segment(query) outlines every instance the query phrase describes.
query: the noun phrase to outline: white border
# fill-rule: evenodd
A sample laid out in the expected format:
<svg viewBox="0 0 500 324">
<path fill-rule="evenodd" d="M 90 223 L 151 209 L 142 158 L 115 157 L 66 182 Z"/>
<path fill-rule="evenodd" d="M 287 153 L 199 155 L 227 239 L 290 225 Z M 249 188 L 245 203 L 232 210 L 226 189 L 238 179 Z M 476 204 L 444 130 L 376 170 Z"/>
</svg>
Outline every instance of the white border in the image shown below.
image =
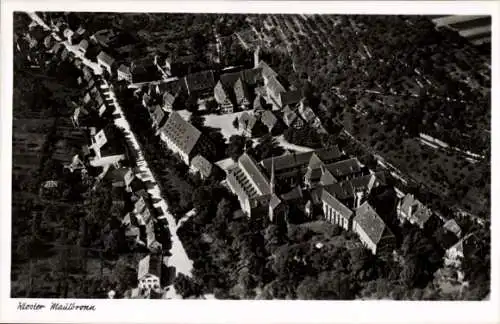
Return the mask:
<svg viewBox="0 0 500 324">
<path fill-rule="evenodd" d="M 12 83 L 12 12 L 17 11 L 124 11 L 177 12 L 304 13 L 399 14 L 488 14 L 493 16 L 492 32 L 493 36 L 492 63 L 492 89 L 500 89 L 499 80 L 499 2 L 464 1 L 452 2 L 408 1 L 404 2 L 388 1 L 381 2 L 361 1 L 349 2 L 221 1 L 111 1 L 107 0 L 77 1 L 4 1 L 2 3 L 1 55 L 2 63 L 0 72 L 2 76 L 0 121 L 1 137 L 0 165 L 1 203 L 3 210 L 0 222 L 1 233 L 0 322 L 117 322 L 124 323 L 145 322 L 194 323 L 254 323 L 258 322 L 289 323 L 373 322 L 386 323 L 400 322 L 419 323 L 500 323 L 499 282 L 498 276 L 500 256 L 497 241 L 499 235 L 498 220 L 492 218 L 492 289 L 490 302 L 392 302 L 386 301 L 366 302 L 352 301 L 348 302 L 262 301 L 227 301 L 105 300 L 72 300 L 78 303 L 94 303 L 98 311 L 92 312 L 57 312 L 15 311 L 19 299 L 10 299 L 10 254 L 11 202 L 10 183 L 11 179 Z M 497 132 L 492 133 L 492 163 L 497 166 L 498 140 Z M 492 194 L 499 192 L 498 172 L 492 167 Z M 493 91 L 492 107 L 500 107 L 498 91 Z M 492 125 L 498 125 L 498 112 L 492 110 Z M 500 210 L 497 200 L 492 199 L 492 211 Z M 48 305 L 49 300 L 37 300 Z"/>
</svg>

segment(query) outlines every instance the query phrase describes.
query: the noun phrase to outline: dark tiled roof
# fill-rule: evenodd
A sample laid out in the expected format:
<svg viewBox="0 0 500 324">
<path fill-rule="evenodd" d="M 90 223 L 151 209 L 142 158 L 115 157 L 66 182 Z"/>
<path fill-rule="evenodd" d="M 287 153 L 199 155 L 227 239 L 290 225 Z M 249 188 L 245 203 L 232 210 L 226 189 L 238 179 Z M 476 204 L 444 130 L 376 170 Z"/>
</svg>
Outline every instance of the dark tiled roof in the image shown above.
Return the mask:
<svg viewBox="0 0 500 324">
<path fill-rule="evenodd" d="M 342 215 L 346 218 L 348 219 L 352 217 L 353 213 L 350 209 L 343 204 L 333 195 L 326 189 L 325 188 L 322 192 L 322 196 L 321 197 L 322 201 L 331 207 Z"/>
<path fill-rule="evenodd" d="M 302 91 L 298 90 L 289 90 L 291 91 L 282 92 L 280 96 L 281 98 L 281 102 L 282 106 L 298 103 L 302 98 Z"/>
<path fill-rule="evenodd" d="M 358 158 L 352 158 L 330 164 L 329 163 L 326 167 L 332 174 L 335 178 L 346 176 L 355 173 L 357 173 L 361 171 L 361 165 L 357 159 Z"/>
<path fill-rule="evenodd" d="M 214 77 L 212 69 L 207 71 L 203 71 L 186 75 L 184 78 L 184 82 L 189 93 L 199 91 L 203 91 L 209 89 L 213 89 L 215 85 Z"/>
<path fill-rule="evenodd" d="M 333 147 L 316 150 L 315 153 L 319 158 L 323 162 L 327 163 L 330 161 L 339 159 L 342 156 L 342 152 L 339 150 L 338 146 L 333 146 Z"/>
<path fill-rule="evenodd" d="M 346 182 L 346 183 L 356 191 L 362 190 L 365 191 L 371 191 L 371 189 L 375 188 L 382 185 L 385 185 L 385 176 L 383 172 L 377 172 L 372 174 L 371 174 L 354 178 Z"/>
<path fill-rule="evenodd" d="M 269 181 L 259 168 L 257 164 L 252 157 L 245 153 L 238 159 L 239 165 L 252 180 L 262 193 L 263 194 L 270 194 L 270 188 Z"/>
<path fill-rule="evenodd" d="M 185 153 L 189 155 L 190 154 L 202 133 L 191 124 L 183 119 L 180 114 L 175 111 L 173 111 L 166 122 L 161 128 L 161 132 L 172 141 Z"/>
<path fill-rule="evenodd" d="M 105 178 L 106 179 L 113 181 L 123 181 L 125 177 L 131 170 L 130 168 L 122 167 L 118 168 L 118 169 L 113 167 L 113 168 L 106 173 Z"/>
<path fill-rule="evenodd" d="M 354 218 L 354 222 L 356 222 L 366 234 L 369 238 L 374 244 L 378 244 L 380 240 L 384 234 L 392 235 L 384 222 L 381 218 L 371 206 L 368 202 L 366 202 L 356 209 L 356 215 Z"/>
<path fill-rule="evenodd" d="M 285 154 L 274 158 L 274 168 L 276 172 L 284 169 L 302 167 L 306 166 L 313 152 L 294 153 L 295 152 L 290 154 Z M 272 158 L 266 158 L 261 163 L 266 170 L 267 170 L 269 174 L 271 170 Z"/>
<path fill-rule="evenodd" d="M 285 201 L 288 201 L 301 199 L 303 198 L 303 194 L 301 189 L 299 185 L 288 192 L 281 195 L 281 199 Z"/>
</svg>

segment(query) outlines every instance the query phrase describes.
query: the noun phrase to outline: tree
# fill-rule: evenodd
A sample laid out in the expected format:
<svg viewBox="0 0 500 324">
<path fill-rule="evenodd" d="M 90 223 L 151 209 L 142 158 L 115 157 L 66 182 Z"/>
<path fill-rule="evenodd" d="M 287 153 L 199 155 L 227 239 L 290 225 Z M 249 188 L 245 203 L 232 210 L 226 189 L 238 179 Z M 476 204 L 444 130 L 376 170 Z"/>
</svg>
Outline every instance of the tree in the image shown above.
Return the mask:
<svg viewBox="0 0 500 324">
<path fill-rule="evenodd" d="M 203 129 L 205 122 L 205 117 L 196 114 L 192 114 L 190 117 L 190 122 L 192 125 L 198 129 Z"/>
<path fill-rule="evenodd" d="M 251 147 L 251 141 L 244 137 L 239 135 L 232 135 L 229 139 L 229 143 L 226 149 L 226 155 L 230 157 L 235 161 L 239 160 L 238 159 L 243 153 L 245 149 L 245 146 L 250 147 Z"/>
<path fill-rule="evenodd" d="M 261 138 L 259 143 L 255 146 L 254 151 L 255 156 L 258 160 L 262 160 L 268 158 L 272 156 L 278 156 L 284 153 L 283 149 L 272 135 L 268 133 Z"/>
<path fill-rule="evenodd" d="M 192 297 L 198 297 L 202 296 L 203 292 L 203 287 L 198 281 L 188 277 L 180 272 L 174 280 L 174 287 L 179 294 L 184 298 Z"/>
</svg>

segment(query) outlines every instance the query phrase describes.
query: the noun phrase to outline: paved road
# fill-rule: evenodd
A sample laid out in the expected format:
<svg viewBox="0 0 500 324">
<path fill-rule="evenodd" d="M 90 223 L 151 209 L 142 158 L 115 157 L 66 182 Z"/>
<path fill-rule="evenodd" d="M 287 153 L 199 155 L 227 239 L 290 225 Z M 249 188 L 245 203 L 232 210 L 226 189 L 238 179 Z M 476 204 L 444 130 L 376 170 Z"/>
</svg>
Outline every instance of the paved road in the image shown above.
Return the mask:
<svg viewBox="0 0 500 324">
<path fill-rule="evenodd" d="M 162 196 L 161 191 L 153 174 L 150 169 L 142 151 L 140 144 L 135 135 L 132 131 L 114 92 L 107 81 L 102 79 L 101 88 L 105 97 L 111 98 L 112 102 L 110 105 L 114 111 L 114 115 L 118 116 L 114 121 L 115 125 L 121 129 L 130 148 L 136 152 L 137 159 L 135 162 L 139 170 L 138 176 L 142 181 L 149 182 L 153 184 L 148 192 L 153 200 L 158 201 L 153 206 L 159 208 L 164 212 L 162 218 L 167 220 L 169 229 L 171 234 L 172 247 L 170 251 L 171 256 L 168 259 L 168 265 L 175 268 L 177 273 L 181 273 L 187 276 L 192 276 L 193 262 L 189 258 L 180 240 L 177 235 L 177 225 L 174 217 L 168 210 L 168 205 Z M 95 63 L 87 59 L 82 53 L 78 51 L 76 46 L 71 45 L 67 41 L 63 41 L 62 44 L 77 57 L 81 59 L 83 64 L 92 69 L 96 75 L 102 75 L 102 68 Z M 167 292 L 164 297 L 167 299 L 179 299 L 182 297 L 177 294 L 172 284 L 171 286 L 167 287 Z M 28 13 L 29 16 L 46 30 L 51 30 L 49 26 L 35 13 Z M 53 33 L 53 37 L 56 38 L 57 34 Z"/>
</svg>

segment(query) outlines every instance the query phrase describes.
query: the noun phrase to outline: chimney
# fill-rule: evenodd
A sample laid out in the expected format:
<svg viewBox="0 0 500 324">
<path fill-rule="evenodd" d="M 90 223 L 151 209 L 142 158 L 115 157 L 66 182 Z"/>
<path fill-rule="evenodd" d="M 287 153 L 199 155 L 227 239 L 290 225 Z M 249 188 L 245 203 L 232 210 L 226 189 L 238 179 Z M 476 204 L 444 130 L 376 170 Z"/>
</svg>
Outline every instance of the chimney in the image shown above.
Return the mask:
<svg viewBox="0 0 500 324">
<path fill-rule="evenodd" d="M 257 46 L 256 50 L 254 52 L 254 67 L 256 68 L 259 64 L 259 58 L 260 46 Z"/>
</svg>

